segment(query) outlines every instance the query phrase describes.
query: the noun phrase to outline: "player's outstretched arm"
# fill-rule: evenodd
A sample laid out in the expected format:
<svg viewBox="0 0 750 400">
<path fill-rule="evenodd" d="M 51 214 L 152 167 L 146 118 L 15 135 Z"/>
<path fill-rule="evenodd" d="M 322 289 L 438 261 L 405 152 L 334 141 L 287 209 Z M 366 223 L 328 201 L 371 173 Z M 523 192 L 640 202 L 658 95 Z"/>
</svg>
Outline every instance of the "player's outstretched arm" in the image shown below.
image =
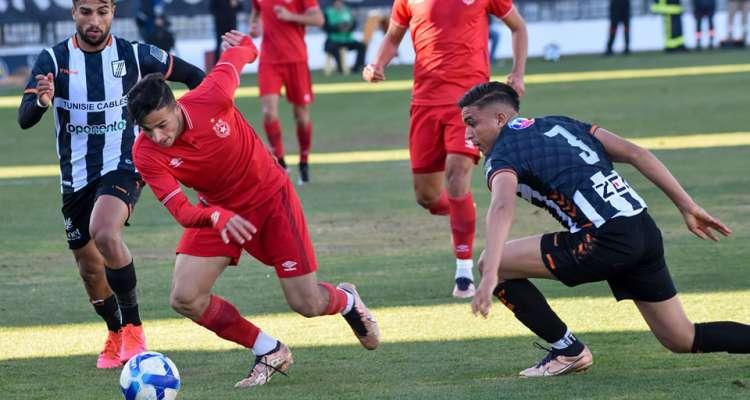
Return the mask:
<svg viewBox="0 0 750 400">
<path fill-rule="evenodd" d="M 525 85 L 524 80 L 528 49 L 528 34 L 526 24 L 524 20 L 514 6 L 510 13 L 502 19 L 503 21 L 510 30 L 512 35 L 513 68 L 507 78 L 507 84 L 514 88 L 521 98 L 525 95 Z"/>
<path fill-rule="evenodd" d="M 475 315 L 479 314 L 486 318 L 489 313 L 492 303 L 493 292 L 499 281 L 499 270 L 504 246 L 509 234 L 514 214 L 516 201 L 515 196 L 517 184 L 517 178 L 514 172 L 505 171 L 497 173 L 492 177 L 491 186 L 492 195 L 491 202 L 486 215 L 486 245 L 482 255 L 482 275 L 479 285 L 472 301 L 472 311 Z"/>
<path fill-rule="evenodd" d="M 650 180 L 666 194 L 680 211 L 689 230 L 697 236 L 703 239 L 709 239 L 717 241 L 717 237 L 712 230 L 716 231 L 725 236 L 731 235 L 731 229 L 725 225 L 719 220 L 709 214 L 695 202 L 661 161 L 648 150 L 637 145 L 617 135 L 602 128 L 597 128 L 594 134 L 603 145 L 605 150 L 613 161 L 627 163 L 633 166 L 642 174 Z"/>
<path fill-rule="evenodd" d="M 199 68 L 194 65 L 187 62 L 178 57 L 173 57 L 173 63 L 172 72 L 167 80 L 184 83 L 191 90 L 198 86 L 205 77 L 205 73 Z"/>
<path fill-rule="evenodd" d="M 384 38 L 379 48 L 374 62 L 365 66 L 362 73 L 363 79 L 368 82 L 379 82 L 385 80 L 384 69 L 393 58 L 397 52 L 399 46 L 407 30 L 407 28 L 398 24 L 391 20 Z"/>
</svg>

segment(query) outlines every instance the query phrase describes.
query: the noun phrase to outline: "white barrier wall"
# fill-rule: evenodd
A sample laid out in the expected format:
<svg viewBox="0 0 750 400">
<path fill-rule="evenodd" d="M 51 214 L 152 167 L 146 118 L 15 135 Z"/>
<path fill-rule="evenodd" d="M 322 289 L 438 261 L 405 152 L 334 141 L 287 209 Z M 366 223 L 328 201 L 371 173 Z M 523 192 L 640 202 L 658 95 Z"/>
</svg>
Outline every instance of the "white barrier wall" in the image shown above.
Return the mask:
<svg viewBox="0 0 750 400">
<path fill-rule="evenodd" d="M 610 21 L 604 19 L 557 22 L 538 22 L 529 24 L 529 55 L 533 57 L 542 56 L 545 44 L 556 43 L 560 48 L 563 56 L 573 54 L 602 53 L 605 48 Z M 632 18 L 631 23 L 631 51 L 659 50 L 663 48 L 662 17 L 653 15 Z M 209 51 L 213 48 L 214 40 L 202 40 L 178 41 L 176 51 L 179 56 L 199 66 L 204 66 L 204 52 Z M 323 68 L 325 61 L 323 46 L 325 38 L 324 33 L 310 33 L 306 36 L 310 68 L 315 69 Z M 413 64 L 414 56 L 410 38 L 407 33 L 399 49 L 398 58 L 393 61 L 397 64 Z M 503 24 L 498 24 L 501 34 L 501 41 L 498 51 L 500 57 L 507 58 L 511 57 L 510 32 Z M 695 44 L 694 29 L 696 24 L 692 15 L 683 15 L 683 27 L 687 47 L 692 48 Z M 720 12 L 715 15 L 716 44 L 726 36 L 726 13 Z M 367 52 L 368 62 L 374 58 L 383 35 L 378 31 L 373 37 Z M 614 47 L 616 53 L 623 49 L 623 37 L 619 32 Z M 257 72 L 257 64 L 247 66 L 244 72 Z M 354 62 L 354 54 L 350 53 L 350 64 Z"/>
</svg>

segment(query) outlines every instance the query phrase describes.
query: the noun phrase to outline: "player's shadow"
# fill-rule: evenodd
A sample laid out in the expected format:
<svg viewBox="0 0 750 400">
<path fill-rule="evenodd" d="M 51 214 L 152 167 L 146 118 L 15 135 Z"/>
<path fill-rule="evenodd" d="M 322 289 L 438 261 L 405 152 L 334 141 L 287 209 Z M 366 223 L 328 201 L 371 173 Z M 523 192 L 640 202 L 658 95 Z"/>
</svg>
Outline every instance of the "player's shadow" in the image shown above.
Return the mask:
<svg viewBox="0 0 750 400">
<path fill-rule="evenodd" d="M 295 363 L 287 377 L 275 375 L 268 385 L 247 390 L 232 389 L 232 384 L 246 373 L 252 356 L 246 350 L 216 351 L 164 351 L 178 366 L 183 384 L 179 399 L 430 399 L 527 399 L 536 398 L 559 399 L 654 399 L 658 398 L 703 399 L 743 398 L 750 395 L 750 377 L 747 372 L 750 361 L 747 357 L 718 354 L 704 355 L 675 355 L 661 348 L 648 332 L 617 331 L 600 333 L 587 333 L 581 336 L 593 350 L 595 363 L 588 372 L 555 379 L 521 379 L 516 374 L 536 362 L 545 354 L 532 346 L 533 338 L 527 336 L 496 339 L 426 342 L 383 343 L 377 351 L 368 352 L 358 346 L 292 347 Z M 119 370 L 97 370 L 93 368 L 95 354 L 81 356 L 9 360 L 0 362 L 0 385 L 3 389 L 3 398 L 8 400 L 55 399 L 120 399 L 118 387 Z"/>
</svg>

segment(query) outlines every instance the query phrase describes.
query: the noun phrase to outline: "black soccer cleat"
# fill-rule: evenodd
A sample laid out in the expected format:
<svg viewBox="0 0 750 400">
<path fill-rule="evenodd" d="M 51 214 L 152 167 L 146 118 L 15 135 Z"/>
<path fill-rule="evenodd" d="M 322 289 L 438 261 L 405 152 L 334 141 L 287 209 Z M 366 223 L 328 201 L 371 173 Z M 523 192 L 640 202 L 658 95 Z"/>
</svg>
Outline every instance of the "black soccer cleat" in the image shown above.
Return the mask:
<svg viewBox="0 0 750 400">
<path fill-rule="evenodd" d="M 308 163 L 304 162 L 300 162 L 299 165 L 299 176 L 298 183 L 299 185 L 303 185 L 307 183 L 309 183 L 310 179 L 309 178 L 309 167 Z"/>
</svg>

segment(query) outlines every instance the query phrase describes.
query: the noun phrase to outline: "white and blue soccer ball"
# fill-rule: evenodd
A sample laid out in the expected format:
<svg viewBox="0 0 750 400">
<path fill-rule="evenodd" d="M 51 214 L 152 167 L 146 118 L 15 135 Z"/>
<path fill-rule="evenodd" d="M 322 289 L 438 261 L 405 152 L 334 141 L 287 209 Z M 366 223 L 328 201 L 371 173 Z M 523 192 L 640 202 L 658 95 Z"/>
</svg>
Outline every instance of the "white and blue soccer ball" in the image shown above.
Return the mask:
<svg viewBox="0 0 750 400">
<path fill-rule="evenodd" d="M 124 365 L 120 377 L 120 386 L 125 400 L 175 400 L 181 385 L 179 373 L 175 365 L 169 358 L 158 352 L 147 351 L 135 355 Z"/>
</svg>

